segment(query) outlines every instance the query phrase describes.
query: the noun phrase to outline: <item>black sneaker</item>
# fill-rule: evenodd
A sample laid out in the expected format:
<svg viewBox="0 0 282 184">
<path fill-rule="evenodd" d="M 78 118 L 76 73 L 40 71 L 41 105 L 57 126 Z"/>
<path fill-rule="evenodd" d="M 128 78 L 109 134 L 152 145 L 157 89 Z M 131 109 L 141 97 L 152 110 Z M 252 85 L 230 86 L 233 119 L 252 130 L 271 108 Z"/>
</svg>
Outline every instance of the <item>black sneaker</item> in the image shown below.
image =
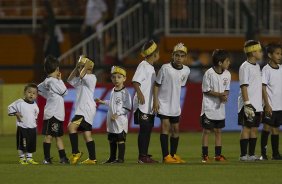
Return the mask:
<svg viewBox="0 0 282 184">
<path fill-rule="evenodd" d="M 260 160 L 264 161 L 262 160 L 268 160 L 268 159 L 267 155 L 262 155 L 260 156 Z"/>
<path fill-rule="evenodd" d="M 49 165 L 47 164 L 52 164 L 52 159 L 54 158 L 46 158 L 43 160 L 43 164 Z"/>
<path fill-rule="evenodd" d="M 279 154 L 272 156 L 272 160 L 282 160 L 282 156 Z"/>
<path fill-rule="evenodd" d="M 102 163 L 103 164 L 111 164 L 116 162 L 116 161 L 115 157 L 114 159 L 110 158 L 109 159 Z"/>
<path fill-rule="evenodd" d="M 112 163 L 115 164 L 124 163 L 124 160 L 120 159 L 116 160 Z"/>
<path fill-rule="evenodd" d="M 63 164 L 70 164 L 69 159 L 66 157 L 64 157 L 60 159 L 60 163 Z"/>
</svg>

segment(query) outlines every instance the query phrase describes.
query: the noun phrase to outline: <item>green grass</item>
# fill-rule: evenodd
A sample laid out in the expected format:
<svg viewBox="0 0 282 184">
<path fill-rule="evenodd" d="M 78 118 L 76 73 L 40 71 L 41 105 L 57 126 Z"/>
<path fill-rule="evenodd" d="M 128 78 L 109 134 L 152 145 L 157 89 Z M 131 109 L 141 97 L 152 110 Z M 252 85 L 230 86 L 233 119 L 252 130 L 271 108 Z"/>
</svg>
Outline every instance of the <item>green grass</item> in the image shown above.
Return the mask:
<svg viewBox="0 0 282 184">
<path fill-rule="evenodd" d="M 167 165 L 163 164 L 147 165 L 137 164 L 137 134 L 129 134 L 127 138 L 126 149 L 126 163 L 118 165 L 103 165 L 99 164 L 90 166 L 78 165 L 60 165 L 58 162 L 58 154 L 54 143 L 52 146 L 51 153 L 54 158 L 54 165 L 19 165 L 18 160 L 17 153 L 15 149 L 15 136 L 0 136 L 0 180 L 2 184 L 11 183 L 57 183 L 61 184 L 68 183 L 113 183 L 117 184 L 122 183 L 140 183 L 144 184 L 157 183 L 165 184 L 168 183 L 186 183 L 201 184 L 205 183 L 214 184 L 227 184 L 238 183 L 242 184 L 257 183 L 261 183 L 274 184 L 281 183 L 282 161 L 264 161 L 248 163 L 242 163 L 238 161 L 239 151 L 239 133 L 223 133 L 223 153 L 228 159 L 228 163 L 219 163 L 201 164 L 201 133 L 182 133 L 180 137 L 180 143 L 178 153 L 181 157 L 187 161 L 187 164 Z M 93 136 L 96 142 L 97 158 L 100 163 L 108 158 L 108 146 L 106 134 L 94 134 Z M 159 140 L 159 134 L 153 133 L 150 148 L 150 153 L 153 154 L 155 159 L 161 160 L 161 152 Z M 41 162 L 43 157 L 42 146 L 42 136 L 38 136 L 37 147 L 37 151 L 34 155 L 34 159 Z M 212 158 L 214 151 L 213 143 L 214 137 L 210 136 L 210 155 Z M 67 154 L 71 152 L 69 140 L 65 135 L 65 143 Z M 80 136 L 80 150 L 87 153 L 86 147 Z M 259 142 L 258 140 L 257 151 L 259 155 Z M 86 159 L 87 155 L 86 153 L 82 159 Z"/>
</svg>

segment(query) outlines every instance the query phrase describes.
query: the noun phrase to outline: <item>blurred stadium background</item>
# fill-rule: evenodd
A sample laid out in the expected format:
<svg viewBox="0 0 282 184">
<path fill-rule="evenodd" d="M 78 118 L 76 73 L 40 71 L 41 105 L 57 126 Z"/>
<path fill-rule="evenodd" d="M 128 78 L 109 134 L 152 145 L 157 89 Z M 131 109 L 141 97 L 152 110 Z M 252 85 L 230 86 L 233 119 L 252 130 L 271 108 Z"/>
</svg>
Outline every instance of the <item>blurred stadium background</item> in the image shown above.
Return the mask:
<svg viewBox="0 0 282 184">
<path fill-rule="evenodd" d="M 65 80 L 75 64 L 77 59 L 82 53 L 95 61 L 95 72 L 99 83 L 95 93 L 95 97 L 108 98 L 110 87 L 110 66 L 115 65 L 123 65 L 128 71 L 127 84 L 133 96 L 134 91 L 129 84 L 138 64 L 142 59 L 139 55 L 141 45 L 148 39 L 153 39 L 159 43 L 160 59 L 156 69 L 162 64 L 170 60 L 172 48 L 178 41 L 183 43 L 189 48 L 189 56 L 185 64 L 191 68 L 191 73 L 188 86 L 182 90 L 182 99 L 183 115 L 181 121 L 182 131 L 200 131 L 198 120 L 201 106 L 201 84 L 203 73 L 210 65 L 211 52 L 217 48 L 222 48 L 231 52 L 233 60 L 230 69 L 233 81 L 229 103 L 227 105 L 227 125 L 226 130 L 238 130 L 237 121 L 238 71 L 240 65 L 245 58 L 242 49 L 245 39 L 257 39 L 264 45 L 273 41 L 282 42 L 282 0 L 147 0 L 28 0 L 0 0 L 0 130 L 0 134 L 13 134 L 15 130 L 14 118 L 7 117 L 7 105 L 16 99 L 21 97 L 24 84 L 30 82 L 40 83 L 46 76 L 43 70 L 44 57 L 49 54 L 57 56 L 61 62 L 61 71 Z M 105 132 L 105 122 L 106 108 L 100 105 L 93 126 L 97 132 Z M 66 124 L 73 112 L 73 103 L 75 99 L 75 91 L 70 87 L 69 94 L 66 98 Z M 44 103 L 43 99 L 39 97 L 38 102 L 41 110 L 40 121 L 41 122 Z M 130 114 L 130 131 L 137 131 L 132 121 L 132 114 Z M 90 24 L 95 25 L 95 29 L 88 26 Z M 156 120 L 156 130 L 160 124 Z"/>
</svg>

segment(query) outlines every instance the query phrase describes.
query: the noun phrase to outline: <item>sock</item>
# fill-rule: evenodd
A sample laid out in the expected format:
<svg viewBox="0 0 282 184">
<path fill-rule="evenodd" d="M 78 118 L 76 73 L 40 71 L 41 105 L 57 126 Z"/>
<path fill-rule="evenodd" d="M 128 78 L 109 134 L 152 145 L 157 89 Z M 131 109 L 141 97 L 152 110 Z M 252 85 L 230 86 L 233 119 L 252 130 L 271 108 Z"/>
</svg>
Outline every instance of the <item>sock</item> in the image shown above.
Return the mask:
<svg viewBox="0 0 282 184">
<path fill-rule="evenodd" d="M 90 141 L 86 143 L 87 149 L 88 149 L 89 157 L 90 160 L 96 160 L 95 144 L 94 140 L 92 141 Z"/>
<path fill-rule="evenodd" d="M 109 143 L 110 145 L 110 158 L 108 159 L 112 160 L 116 160 L 117 145 L 117 143 L 115 142 L 111 142 Z"/>
<path fill-rule="evenodd" d="M 28 160 L 32 159 L 32 155 L 33 157 L 32 153 L 26 153 L 26 159 Z"/>
<path fill-rule="evenodd" d="M 144 123 L 140 124 L 140 127 L 138 137 L 138 142 L 139 156 L 143 156 L 148 154 L 148 150 L 150 139 L 151 131 L 153 126 L 151 124 L 147 123 Z"/>
<path fill-rule="evenodd" d="M 247 149 L 249 141 L 249 139 L 240 139 L 240 145 L 241 155 L 239 156 L 243 157 L 241 156 L 246 156 L 247 154 Z"/>
<path fill-rule="evenodd" d="M 221 154 L 222 146 L 215 146 L 215 156 L 220 156 Z"/>
<path fill-rule="evenodd" d="M 160 134 L 160 139 L 162 152 L 163 158 L 167 156 L 168 154 L 169 156 L 168 145 L 168 135 L 166 134 Z"/>
<path fill-rule="evenodd" d="M 202 146 L 202 156 L 208 156 L 208 146 Z"/>
<path fill-rule="evenodd" d="M 149 123 L 145 126 L 147 126 L 147 130 L 145 138 L 144 151 L 145 154 L 148 155 L 148 150 L 150 142 L 151 132 L 152 132 L 153 124 Z"/>
<path fill-rule="evenodd" d="M 176 154 L 178 146 L 179 138 L 179 137 L 174 138 L 176 137 L 170 137 L 170 152 L 171 156 L 175 156 L 173 155 Z"/>
<path fill-rule="evenodd" d="M 44 143 L 46 142 L 43 143 L 44 157 L 46 159 L 50 159 L 50 153 L 51 143 Z"/>
<path fill-rule="evenodd" d="M 66 156 L 65 150 L 63 149 L 58 151 L 59 153 L 59 157 L 61 158 L 65 158 Z"/>
<path fill-rule="evenodd" d="M 72 154 L 75 154 L 79 153 L 78 144 L 78 134 L 76 133 L 71 133 L 70 135 L 69 133 L 69 137 L 71 144 L 72 150 Z"/>
<path fill-rule="evenodd" d="M 251 156 L 255 155 L 255 150 L 257 138 L 249 138 L 249 155 Z"/>
<path fill-rule="evenodd" d="M 25 154 L 24 154 L 23 150 L 18 150 L 18 152 L 19 158 L 24 159 L 25 158 Z"/>
<path fill-rule="evenodd" d="M 261 135 L 261 155 L 266 155 L 267 145 L 269 133 L 268 131 L 262 130 Z"/>
<path fill-rule="evenodd" d="M 279 153 L 278 147 L 279 145 L 279 134 L 277 135 L 271 135 L 271 139 L 272 151 L 272 156 L 277 156 Z"/>
<path fill-rule="evenodd" d="M 118 143 L 118 159 L 124 161 L 125 149 L 125 143 Z"/>
</svg>

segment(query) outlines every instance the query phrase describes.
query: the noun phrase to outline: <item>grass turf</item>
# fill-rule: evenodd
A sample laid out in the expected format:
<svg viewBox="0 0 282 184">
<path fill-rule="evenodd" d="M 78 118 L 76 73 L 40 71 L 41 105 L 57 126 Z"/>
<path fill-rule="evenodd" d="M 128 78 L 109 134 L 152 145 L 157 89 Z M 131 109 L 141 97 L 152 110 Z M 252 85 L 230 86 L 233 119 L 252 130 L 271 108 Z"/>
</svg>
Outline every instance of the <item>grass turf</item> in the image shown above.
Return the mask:
<svg viewBox="0 0 282 184">
<path fill-rule="evenodd" d="M 180 141 L 178 153 L 188 163 L 184 164 L 170 165 L 163 164 L 145 165 L 137 164 L 137 134 L 130 134 L 127 136 L 126 151 L 126 163 L 117 165 L 102 165 L 100 163 L 108 158 L 109 152 L 109 148 L 106 134 L 93 134 L 96 143 L 97 157 L 100 164 L 94 165 L 62 165 L 58 163 L 58 153 L 54 142 L 51 149 L 51 154 L 54 158 L 54 165 L 18 165 L 17 151 L 15 149 L 15 136 L 0 136 L 0 180 L 2 184 L 11 183 L 52 183 L 56 182 L 61 184 L 66 183 L 113 183 L 117 184 L 122 183 L 140 183 L 144 184 L 157 183 L 175 183 L 190 183 L 201 184 L 206 183 L 213 184 L 238 183 L 242 184 L 255 183 L 281 183 L 282 161 L 267 161 L 249 162 L 243 163 L 238 161 L 239 151 L 239 131 L 232 133 L 223 133 L 223 153 L 227 158 L 229 162 L 223 163 L 214 162 L 207 164 L 201 163 L 201 133 L 182 133 L 180 136 Z M 159 140 L 159 134 L 153 133 L 151 139 L 150 152 L 156 160 L 161 160 L 161 152 Z M 43 158 L 42 142 L 43 136 L 38 136 L 37 147 L 37 151 L 34 155 L 34 159 L 41 162 Z M 87 158 L 87 150 L 81 134 L 79 145 L 80 149 L 84 154 L 82 160 Z M 213 157 L 214 151 L 214 137 L 211 133 L 209 149 L 210 157 Z M 67 154 L 71 152 L 70 144 L 67 136 L 63 136 Z M 259 155 L 259 140 L 256 151 Z M 267 155 L 271 155 L 271 149 Z"/>
</svg>

